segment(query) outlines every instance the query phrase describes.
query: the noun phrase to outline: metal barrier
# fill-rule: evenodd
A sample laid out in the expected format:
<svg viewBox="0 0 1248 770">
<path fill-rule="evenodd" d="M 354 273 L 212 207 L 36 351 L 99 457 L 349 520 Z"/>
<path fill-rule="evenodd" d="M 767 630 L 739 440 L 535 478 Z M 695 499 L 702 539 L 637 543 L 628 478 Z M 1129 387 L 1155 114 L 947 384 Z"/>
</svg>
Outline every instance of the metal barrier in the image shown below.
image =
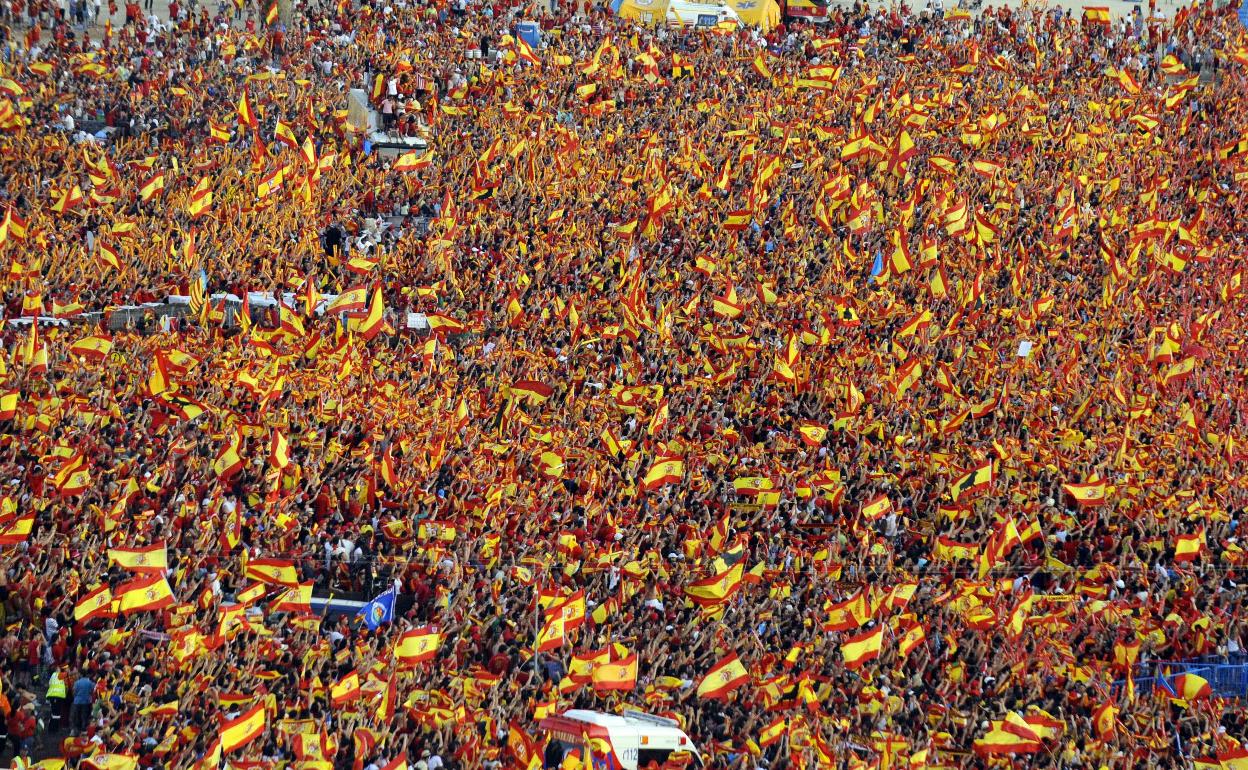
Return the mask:
<svg viewBox="0 0 1248 770">
<path fill-rule="evenodd" d="M 1248 654 L 1241 653 L 1230 656 L 1212 656 L 1188 661 L 1148 661 L 1137 665 L 1132 675 L 1136 692 L 1145 692 L 1155 689 L 1162 689 L 1175 694 L 1174 679 L 1182 674 L 1192 674 L 1207 680 L 1214 696 L 1225 698 L 1243 699 L 1248 698 Z M 1125 688 L 1127 680 L 1118 680 L 1111 684 L 1111 693 L 1117 697 Z"/>
</svg>

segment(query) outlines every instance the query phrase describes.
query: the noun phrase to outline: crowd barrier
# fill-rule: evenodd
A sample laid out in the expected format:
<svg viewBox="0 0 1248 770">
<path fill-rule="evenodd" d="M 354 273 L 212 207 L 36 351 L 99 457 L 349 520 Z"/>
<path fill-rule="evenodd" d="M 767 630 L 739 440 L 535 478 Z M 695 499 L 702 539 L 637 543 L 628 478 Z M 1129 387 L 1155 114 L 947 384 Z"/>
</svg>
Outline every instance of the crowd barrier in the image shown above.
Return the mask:
<svg viewBox="0 0 1248 770">
<path fill-rule="evenodd" d="M 1136 692 L 1140 693 L 1159 688 L 1174 693 L 1174 679 L 1183 674 L 1193 674 L 1207 680 L 1214 695 L 1218 697 L 1241 699 L 1248 698 L 1248 654 L 1241 653 L 1228 656 L 1212 656 L 1188 661 L 1150 661 L 1137 665 L 1133 677 Z M 1111 690 L 1115 697 L 1125 689 L 1126 679 L 1113 682 Z"/>
</svg>

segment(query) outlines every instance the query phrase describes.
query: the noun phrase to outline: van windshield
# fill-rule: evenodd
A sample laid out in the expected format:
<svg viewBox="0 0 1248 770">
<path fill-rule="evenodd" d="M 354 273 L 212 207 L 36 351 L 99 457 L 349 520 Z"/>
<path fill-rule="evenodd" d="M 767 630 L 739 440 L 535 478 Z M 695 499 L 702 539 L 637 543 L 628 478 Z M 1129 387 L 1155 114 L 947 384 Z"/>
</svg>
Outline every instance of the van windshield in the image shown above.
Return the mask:
<svg viewBox="0 0 1248 770">
<path fill-rule="evenodd" d="M 558 770 L 563 766 L 565 758 L 575 751 L 579 758 L 584 756 L 584 750 L 581 744 L 574 743 L 551 739 L 547 744 L 543 760 L 543 770 Z"/>
</svg>

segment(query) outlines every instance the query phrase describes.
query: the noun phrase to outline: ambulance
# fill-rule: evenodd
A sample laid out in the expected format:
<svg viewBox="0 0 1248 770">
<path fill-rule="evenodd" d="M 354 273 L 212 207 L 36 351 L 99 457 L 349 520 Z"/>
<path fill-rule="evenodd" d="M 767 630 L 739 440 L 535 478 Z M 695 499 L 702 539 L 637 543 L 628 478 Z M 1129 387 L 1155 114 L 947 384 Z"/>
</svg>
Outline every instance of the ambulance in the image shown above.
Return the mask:
<svg viewBox="0 0 1248 770">
<path fill-rule="evenodd" d="M 560 770 L 571 755 L 579 756 L 580 765 L 587 770 L 645 770 L 650 767 L 684 766 L 696 770 L 702 767 L 702 760 L 692 742 L 675 720 L 638 711 L 625 711 L 622 716 L 587 710 L 569 710 L 543 719 L 538 724 L 548 739 L 542 766 L 547 770 Z"/>
</svg>

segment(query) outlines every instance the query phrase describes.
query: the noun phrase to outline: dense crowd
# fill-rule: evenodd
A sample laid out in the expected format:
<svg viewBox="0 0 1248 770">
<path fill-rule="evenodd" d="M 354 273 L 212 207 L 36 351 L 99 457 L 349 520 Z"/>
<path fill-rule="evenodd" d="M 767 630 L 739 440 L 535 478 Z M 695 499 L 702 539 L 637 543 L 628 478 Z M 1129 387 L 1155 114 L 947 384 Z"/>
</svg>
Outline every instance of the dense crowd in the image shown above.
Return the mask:
<svg viewBox="0 0 1248 770">
<path fill-rule="evenodd" d="M 546 13 L 490 2 L 297 3 L 293 9 L 170 4 L 167 22 L 151 8 L 9 2 L 0 92 L 0 259 L 7 267 L 0 378 L 0 713 L 14 767 L 180 768 L 535 768 L 544 758 L 539 718 L 569 708 L 638 708 L 680 721 L 711 768 L 1242 768 L 1248 713 L 1194 676 L 1135 682 L 1146 662 L 1240 655 L 1245 638 L 1245 306 L 1246 42 L 1233 13 L 1202 3 L 1171 17 L 1108 19 L 1040 7 L 963 12 L 841 8 L 823 25 L 685 30 L 642 26 L 597 8 Z M 374 595 L 393 586 L 400 612 L 381 627 L 311 611 L 310 595 Z M 426 140 L 396 153 L 352 122 L 347 92 L 359 88 L 390 135 Z M 514 34 L 525 18 L 540 19 L 540 45 Z"/>
</svg>

